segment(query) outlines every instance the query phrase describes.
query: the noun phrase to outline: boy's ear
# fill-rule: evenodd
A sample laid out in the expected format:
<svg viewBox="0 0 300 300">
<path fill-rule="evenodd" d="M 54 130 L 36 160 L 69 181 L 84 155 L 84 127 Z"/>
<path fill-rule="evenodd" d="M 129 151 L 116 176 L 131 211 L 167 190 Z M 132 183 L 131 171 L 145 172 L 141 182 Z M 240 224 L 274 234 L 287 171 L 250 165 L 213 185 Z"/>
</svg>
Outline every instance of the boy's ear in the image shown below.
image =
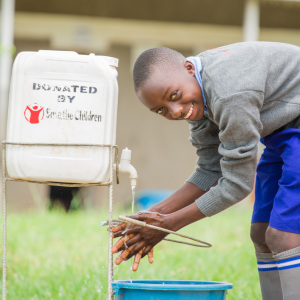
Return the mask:
<svg viewBox="0 0 300 300">
<path fill-rule="evenodd" d="M 188 72 L 189 73 L 194 76 L 195 74 L 195 69 L 194 65 L 189 61 L 187 59 L 184 63 L 184 66 L 185 68 Z"/>
</svg>

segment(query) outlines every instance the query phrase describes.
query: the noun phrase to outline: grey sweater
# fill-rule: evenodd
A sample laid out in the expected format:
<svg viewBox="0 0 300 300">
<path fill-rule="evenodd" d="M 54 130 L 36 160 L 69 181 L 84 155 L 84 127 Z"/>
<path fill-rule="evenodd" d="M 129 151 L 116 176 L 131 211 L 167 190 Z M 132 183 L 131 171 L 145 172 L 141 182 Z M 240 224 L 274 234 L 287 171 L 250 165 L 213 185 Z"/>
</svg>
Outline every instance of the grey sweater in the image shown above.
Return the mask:
<svg viewBox="0 0 300 300">
<path fill-rule="evenodd" d="M 197 207 L 207 216 L 211 216 L 227 208 L 246 197 L 252 190 L 255 176 L 257 157 L 257 146 L 259 139 L 279 130 L 290 128 L 300 128 L 300 48 L 292 45 L 267 42 L 243 42 L 199 53 L 202 65 L 202 79 L 204 91 L 207 102 L 207 114 L 198 121 L 189 121 L 191 134 L 190 140 L 197 149 L 198 161 L 196 170 L 187 181 L 193 183 L 206 192 L 203 196 L 196 200 Z"/>
</svg>

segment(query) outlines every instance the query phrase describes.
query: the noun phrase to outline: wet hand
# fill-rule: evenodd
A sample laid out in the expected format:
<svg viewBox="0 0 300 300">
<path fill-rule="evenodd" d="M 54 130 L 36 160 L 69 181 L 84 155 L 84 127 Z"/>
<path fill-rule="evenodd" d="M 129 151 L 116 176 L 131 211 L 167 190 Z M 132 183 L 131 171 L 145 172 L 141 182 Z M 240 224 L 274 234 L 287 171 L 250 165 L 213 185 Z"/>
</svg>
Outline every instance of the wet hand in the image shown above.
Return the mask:
<svg viewBox="0 0 300 300">
<path fill-rule="evenodd" d="M 141 226 L 133 225 L 129 225 L 125 223 L 124 223 L 112 228 L 113 236 L 118 237 L 122 236 L 112 248 L 112 252 L 114 253 L 122 251 L 121 255 L 116 259 L 116 264 L 119 264 L 123 261 L 135 256 L 135 260 L 132 270 L 137 270 L 141 258 L 148 254 L 148 259 L 151 264 L 153 261 L 153 247 L 165 237 L 168 233 L 163 232 L 153 229 Z M 136 220 L 143 221 L 149 224 L 160 227 L 168 228 L 167 216 L 156 212 L 141 211 L 137 214 L 129 217 Z"/>
<path fill-rule="evenodd" d="M 134 236 L 134 234 L 130 234 L 122 237 L 116 242 L 112 249 L 112 253 L 116 253 L 122 250 L 123 250 L 120 256 L 116 259 L 115 264 L 118 265 L 123 261 L 125 261 L 129 258 L 126 257 L 131 253 L 129 252 L 133 249 L 134 245 L 127 247 L 127 246 L 126 242 Z M 143 250 L 140 250 L 135 256 L 133 265 L 132 266 L 132 270 L 135 271 L 137 270 L 141 259 L 143 254 Z M 119 232 L 119 231 L 123 232 L 128 227 L 128 223 L 123 223 L 120 225 L 112 228 L 112 232 Z M 151 265 L 153 262 L 153 250 L 152 248 L 148 254 L 148 260 Z"/>
<path fill-rule="evenodd" d="M 115 264 L 118 265 L 123 261 L 125 261 L 128 259 L 127 257 L 132 249 L 133 249 L 134 245 L 133 245 L 127 249 L 125 249 L 115 261 Z M 132 270 L 135 271 L 137 271 L 139 264 L 143 254 L 143 249 L 136 254 L 134 258 L 134 262 L 132 266 Z M 148 260 L 151 265 L 153 262 L 153 250 L 152 248 L 148 254 Z"/>
<path fill-rule="evenodd" d="M 138 225 L 131 225 L 124 223 L 120 225 L 113 228 L 112 227 L 113 237 L 126 237 L 126 239 L 121 238 L 116 244 L 113 248 L 113 253 L 125 250 L 125 248 L 135 245 L 132 249 L 128 255 L 128 258 L 138 253 L 141 249 L 145 249 L 143 256 L 147 254 L 151 249 L 167 235 L 167 233 L 154 229 Z M 134 215 L 127 217 L 129 218 L 140 221 L 159 227 L 171 229 L 168 223 L 168 215 L 164 215 L 157 212 L 142 211 Z"/>
</svg>

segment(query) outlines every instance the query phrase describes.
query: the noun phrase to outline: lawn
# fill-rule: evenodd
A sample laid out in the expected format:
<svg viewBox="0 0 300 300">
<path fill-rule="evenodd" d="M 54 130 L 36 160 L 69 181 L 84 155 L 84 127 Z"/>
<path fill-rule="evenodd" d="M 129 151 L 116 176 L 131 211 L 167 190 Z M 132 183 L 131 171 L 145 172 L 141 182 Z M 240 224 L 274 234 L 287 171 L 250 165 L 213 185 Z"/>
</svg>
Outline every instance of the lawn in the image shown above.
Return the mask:
<svg viewBox="0 0 300 300">
<path fill-rule="evenodd" d="M 107 218 L 108 211 L 104 210 L 99 212 L 85 211 L 72 212 L 68 214 L 58 211 L 40 213 L 36 212 L 20 214 L 8 214 L 8 253 L 7 276 L 7 300 L 40 299 L 105 299 L 107 288 L 107 243 L 108 235 L 105 227 L 100 227 L 99 223 Z M 234 288 L 228 292 L 227 299 L 251 300 L 260 299 L 260 295 L 255 256 L 249 236 L 249 226 L 251 215 L 251 207 L 246 202 L 220 214 L 189 226 L 180 232 L 204 240 L 214 245 L 211 249 L 205 249 L 167 242 L 161 242 L 154 250 L 154 263 L 150 266 L 146 259 L 142 261 L 139 270 L 132 275 L 130 268 L 130 261 L 121 264 L 115 271 L 115 279 L 146 279 L 154 279 L 216 281 L 230 282 L 234 284 Z M 126 213 L 126 211 L 115 212 L 115 216 Z"/>
</svg>

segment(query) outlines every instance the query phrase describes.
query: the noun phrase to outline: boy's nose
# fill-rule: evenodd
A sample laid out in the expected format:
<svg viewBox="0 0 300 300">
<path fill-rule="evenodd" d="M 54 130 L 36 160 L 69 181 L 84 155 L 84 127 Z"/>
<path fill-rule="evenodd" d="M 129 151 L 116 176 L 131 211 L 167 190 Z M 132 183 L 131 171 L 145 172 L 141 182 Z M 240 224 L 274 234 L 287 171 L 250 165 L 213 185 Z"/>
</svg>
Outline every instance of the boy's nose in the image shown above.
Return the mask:
<svg viewBox="0 0 300 300">
<path fill-rule="evenodd" d="M 172 103 L 169 108 L 169 112 L 172 117 L 173 118 L 175 119 L 180 118 L 182 117 L 182 113 L 183 107 L 180 105 L 176 103 Z"/>
</svg>

